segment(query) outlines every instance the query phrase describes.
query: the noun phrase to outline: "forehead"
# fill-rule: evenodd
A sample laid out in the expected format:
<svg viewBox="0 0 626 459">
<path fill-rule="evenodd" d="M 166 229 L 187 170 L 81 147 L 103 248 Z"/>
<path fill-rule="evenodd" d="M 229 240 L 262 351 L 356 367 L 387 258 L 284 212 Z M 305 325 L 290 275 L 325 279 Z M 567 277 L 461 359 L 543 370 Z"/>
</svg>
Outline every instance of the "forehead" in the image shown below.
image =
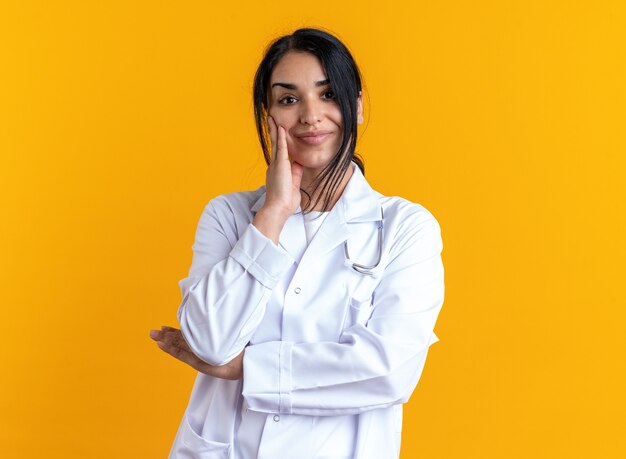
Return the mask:
<svg viewBox="0 0 626 459">
<path fill-rule="evenodd" d="M 298 83 L 305 84 L 313 86 L 316 81 L 326 79 L 326 74 L 320 60 L 315 55 L 304 52 L 298 52 L 290 51 L 283 56 L 274 67 L 271 74 L 270 81 L 270 85 L 275 82 Z"/>
</svg>

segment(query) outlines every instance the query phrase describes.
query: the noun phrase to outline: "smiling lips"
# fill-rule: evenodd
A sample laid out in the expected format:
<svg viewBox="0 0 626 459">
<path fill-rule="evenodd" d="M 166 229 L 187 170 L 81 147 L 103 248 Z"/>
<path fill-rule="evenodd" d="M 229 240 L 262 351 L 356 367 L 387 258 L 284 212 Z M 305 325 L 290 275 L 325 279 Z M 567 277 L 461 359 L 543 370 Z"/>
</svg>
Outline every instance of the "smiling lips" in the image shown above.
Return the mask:
<svg viewBox="0 0 626 459">
<path fill-rule="evenodd" d="M 321 131 L 317 131 L 309 132 L 297 135 L 296 136 L 298 139 L 310 145 L 318 145 L 324 142 L 326 138 L 327 138 L 333 133 L 330 131 L 325 131 L 319 130 Z"/>
</svg>

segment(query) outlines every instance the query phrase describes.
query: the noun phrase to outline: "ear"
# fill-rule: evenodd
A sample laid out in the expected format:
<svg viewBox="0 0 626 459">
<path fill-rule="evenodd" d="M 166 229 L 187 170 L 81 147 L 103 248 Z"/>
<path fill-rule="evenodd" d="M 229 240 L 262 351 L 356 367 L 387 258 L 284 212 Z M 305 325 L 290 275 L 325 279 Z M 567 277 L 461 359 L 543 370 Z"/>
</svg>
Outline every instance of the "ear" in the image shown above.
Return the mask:
<svg viewBox="0 0 626 459">
<path fill-rule="evenodd" d="M 364 120 L 363 115 L 363 96 L 362 91 L 359 91 L 359 96 L 357 100 L 357 123 L 359 124 L 363 124 Z"/>
</svg>

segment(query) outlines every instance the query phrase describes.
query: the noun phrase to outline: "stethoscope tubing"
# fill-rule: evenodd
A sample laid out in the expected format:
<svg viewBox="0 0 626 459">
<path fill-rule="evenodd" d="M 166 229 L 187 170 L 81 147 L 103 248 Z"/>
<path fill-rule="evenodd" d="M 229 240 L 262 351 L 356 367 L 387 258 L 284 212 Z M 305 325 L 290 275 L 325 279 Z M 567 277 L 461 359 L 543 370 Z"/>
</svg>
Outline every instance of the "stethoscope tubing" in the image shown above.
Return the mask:
<svg viewBox="0 0 626 459">
<path fill-rule="evenodd" d="M 374 276 L 374 271 L 380 263 L 382 258 L 383 227 L 383 210 L 381 205 L 381 219 L 378 224 L 378 255 L 377 260 L 375 264 L 370 266 L 364 265 L 357 263 L 351 261 L 348 251 L 347 241 L 344 241 L 344 250 L 347 261 L 352 263 L 352 268 L 356 271 L 362 274 L 367 275 Z"/>
</svg>

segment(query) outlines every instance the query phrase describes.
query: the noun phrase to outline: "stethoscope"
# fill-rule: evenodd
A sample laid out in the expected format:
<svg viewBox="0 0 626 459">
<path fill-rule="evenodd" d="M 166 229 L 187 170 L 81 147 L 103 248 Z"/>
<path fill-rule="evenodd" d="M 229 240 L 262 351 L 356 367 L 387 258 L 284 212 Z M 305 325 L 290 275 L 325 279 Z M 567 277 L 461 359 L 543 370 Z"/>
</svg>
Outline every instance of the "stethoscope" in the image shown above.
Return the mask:
<svg viewBox="0 0 626 459">
<path fill-rule="evenodd" d="M 347 241 L 348 240 L 344 241 L 344 246 L 345 256 L 348 263 L 352 263 L 352 268 L 359 273 L 367 275 L 374 276 L 374 271 L 380 263 L 382 258 L 383 225 L 383 210 L 381 205 L 381 219 L 378 223 L 378 257 L 376 262 L 374 265 L 370 266 L 363 265 L 352 261 L 349 255 Z"/>
</svg>

